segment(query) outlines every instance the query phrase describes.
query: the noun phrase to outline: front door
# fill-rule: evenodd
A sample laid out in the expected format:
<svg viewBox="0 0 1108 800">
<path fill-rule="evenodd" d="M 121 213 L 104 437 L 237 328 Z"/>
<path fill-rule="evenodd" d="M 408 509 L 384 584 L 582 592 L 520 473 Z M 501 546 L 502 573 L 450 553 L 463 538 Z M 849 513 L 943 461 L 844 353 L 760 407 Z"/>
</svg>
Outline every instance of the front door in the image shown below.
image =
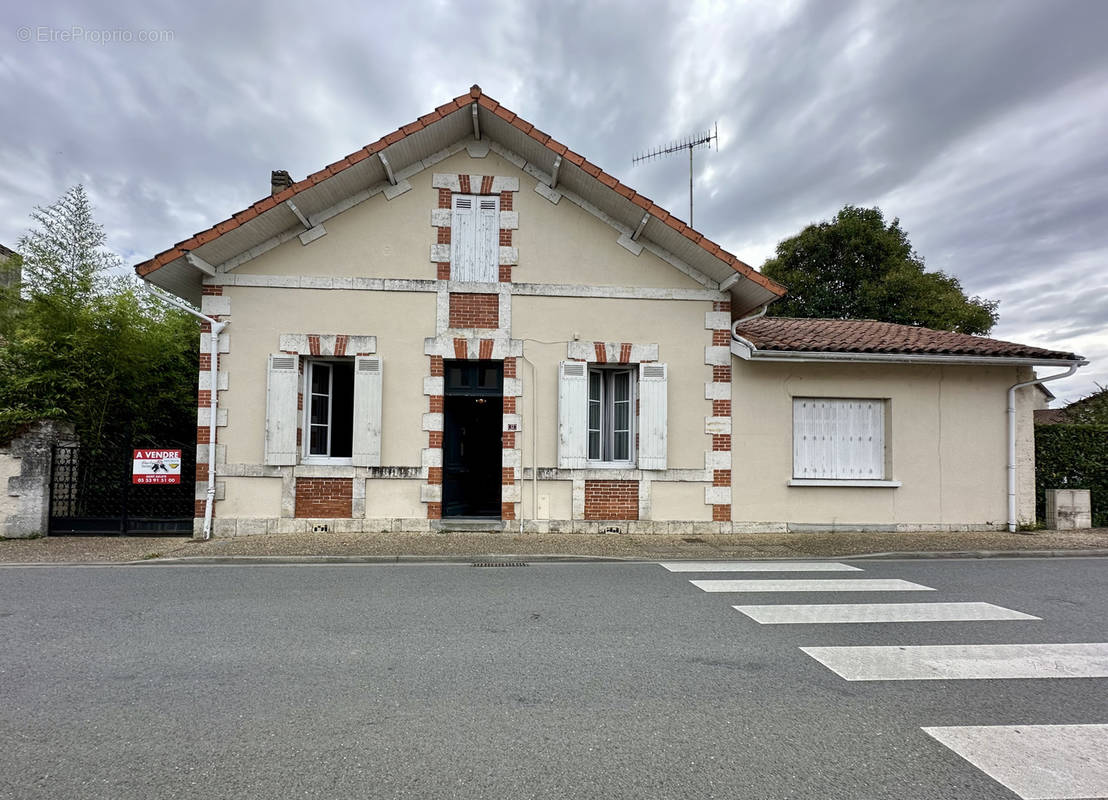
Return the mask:
<svg viewBox="0 0 1108 800">
<path fill-rule="evenodd" d="M 498 361 L 446 361 L 444 365 L 443 510 L 444 517 L 479 517 L 499 519 L 501 514 L 502 418 L 503 363 Z"/>
</svg>

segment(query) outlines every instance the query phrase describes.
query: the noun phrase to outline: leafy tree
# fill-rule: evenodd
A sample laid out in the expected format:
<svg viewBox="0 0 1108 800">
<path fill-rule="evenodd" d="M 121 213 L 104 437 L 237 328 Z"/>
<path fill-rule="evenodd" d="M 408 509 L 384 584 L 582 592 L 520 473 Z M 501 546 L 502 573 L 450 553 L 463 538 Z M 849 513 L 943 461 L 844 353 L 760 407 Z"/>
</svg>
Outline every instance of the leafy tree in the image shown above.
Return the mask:
<svg viewBox="0 0 1108 800">
<path fill-rule="evenodd" d="M 104 231 L 95 221 L 84 189 L 77 185 L 56 203 L 31 214 L 36 226 L 19 240 L 24 272 L 24 292 L 6 291 L 0 298 L 0 440 L 9 438 L 22 425 L 45 417 L 72 421 L 84 446 L 95 447 L 110 439 L 147 443 L 166 438 L 188 441 L 196 427 L 197 325 L 193 317 L 159 303 L 142 291 L 135 278 L 113 271 L 121 261 L 104 248 Z"/>
<path fill-rule="evenodd" d="M 766 261 L 761 272 L 789 288 L 789 295 L 769 308 L 769 315 L 811 318 L 869 319 L 976 334 L 987 334 L 998 320 L 997 302 L 966 296 L 957 278 L 944 273 L 925 271 L 923 259 L 915 252 L 898 219 L 886 224 L 880 208 L 865 209 L 847 205 L 832 220 L 810 225 L 799 234 L 778 244 L 775 257 Z"/>
<path fill-rule="evenodd" d="M 1097 385 L 1097 390 L 1082 398 L 1064 407 L 1064 419 L 1065 423 L 1108 426 L 1108 386 Z"/>
</svg>

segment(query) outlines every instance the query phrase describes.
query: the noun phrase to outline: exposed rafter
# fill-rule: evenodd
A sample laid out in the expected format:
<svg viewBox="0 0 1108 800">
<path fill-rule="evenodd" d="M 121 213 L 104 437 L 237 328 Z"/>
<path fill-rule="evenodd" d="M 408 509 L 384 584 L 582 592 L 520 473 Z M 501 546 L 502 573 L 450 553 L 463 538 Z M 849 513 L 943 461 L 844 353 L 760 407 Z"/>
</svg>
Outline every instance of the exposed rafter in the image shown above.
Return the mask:
<svg viewBox="0 0 1108 800">
<path fill-rule="evenodd" d="M 741 277 L 738 273 L 728 277 L 720 284 L 720 288 L 722 291 L 726 291 L 736 284 Z"/>
<path fill-rule="evenodd" d="M 474 137 L 476 140 L 480 140 L 481 136 L 478 113 L 478 105 L 476 102 L 471 105 Z"/>
<path fill-rule="evenodd" d="M 562 163 L 562 158 L 559 154 L 554 160 L 551 172 L 551 177 L 550 188 L 555 189 L 558 184 L 560 167 Z"/>
<path fill-rule="evenodd" d="M 313 227 L 307 218 L 294 203 L 291 199 L 286 200 L 286 204 L 296 216 L 300 222 L 304 225 L 305 229 L 309 229 Z"/>
<path fill-rule="evenodd" d="M 397 180 L 395 176 L 392 168 L 384 152 L 380 152 L 378 155 L 381 162 L 386 172 L 387 179 L 390 184 L 395 186 L 397 184 Z"/>
<path fill-rule="evenodd" d="M 207 275 L 214 277 L 216 274 L 216 268 L 202 258 L 191 252 L 185 252 L 186 261 L 192 266 Z"/>
<path fill-rule="evenodd" d="M 645 213 L 635 230 L 631 236 L 632 241 L 637 241 L 644 229 L 650 217 L 650 213 Z"/>
</svg>

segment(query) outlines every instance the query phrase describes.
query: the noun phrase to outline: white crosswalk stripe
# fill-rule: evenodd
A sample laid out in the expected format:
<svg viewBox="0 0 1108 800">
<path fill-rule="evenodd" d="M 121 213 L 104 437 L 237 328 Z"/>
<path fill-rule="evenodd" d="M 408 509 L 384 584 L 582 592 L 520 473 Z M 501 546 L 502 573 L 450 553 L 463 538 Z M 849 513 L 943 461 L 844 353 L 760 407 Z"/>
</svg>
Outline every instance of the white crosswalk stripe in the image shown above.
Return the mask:
<svg viewBox="0 0 1108 800">
<path fill-rule="evenodd" d="M 1108 797 L 1108 725 L 1089 725 L 965 726 L 922 728 L 925 732 L 1025 800 L 1071 800 Z"/>
<path fill-rule="evenodd" d="M 934 622 L 1023 620 L 1037 620 L 1041 618 L 984 602 L 935 602 L 931 603 L 890 603 L 775 605 L 737 605 L 732 607 L 761 624 L 825 624 L 848 623 Z"/>
<path fill-rule="evenodd" d="M 898 579 L 833 579 L 813 580 L 791 579 L 717 580 L 708 579 L 689 582 L 706 592 L 847 592 L 870 591 L 934 591 L 929 587 Z"/>
<path fill-rule="evenodd" d="M 681 561 L 679 562 L 661 562 L 660 565 L 671 572 L 810 572 L 864 571 L 857 567 L 835 562 L 785 561 Z"/>
<path fill-rule="evenodd" d="M 984 679 L 1010 678 L 1089 678 L 1108 677 L 1108 643 L 1075 643 L 1065 644 L 886 646 L 801 647 L 803 651 L 848 681 Z"/>
</svg>

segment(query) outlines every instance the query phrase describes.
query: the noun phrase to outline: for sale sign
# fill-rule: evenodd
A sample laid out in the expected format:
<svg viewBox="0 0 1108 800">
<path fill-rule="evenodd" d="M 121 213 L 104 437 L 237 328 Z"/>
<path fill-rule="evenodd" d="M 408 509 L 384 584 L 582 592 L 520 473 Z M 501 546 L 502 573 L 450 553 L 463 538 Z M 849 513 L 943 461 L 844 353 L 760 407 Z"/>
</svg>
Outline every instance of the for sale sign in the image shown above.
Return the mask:
<svg viewBox="0 0 1108 800">
<path fill-rule="evenodd" d="M 133 461 L 133 484 L 179 484 L 181 480 L 181 450 L 135 449 Z"/>
</svg>

